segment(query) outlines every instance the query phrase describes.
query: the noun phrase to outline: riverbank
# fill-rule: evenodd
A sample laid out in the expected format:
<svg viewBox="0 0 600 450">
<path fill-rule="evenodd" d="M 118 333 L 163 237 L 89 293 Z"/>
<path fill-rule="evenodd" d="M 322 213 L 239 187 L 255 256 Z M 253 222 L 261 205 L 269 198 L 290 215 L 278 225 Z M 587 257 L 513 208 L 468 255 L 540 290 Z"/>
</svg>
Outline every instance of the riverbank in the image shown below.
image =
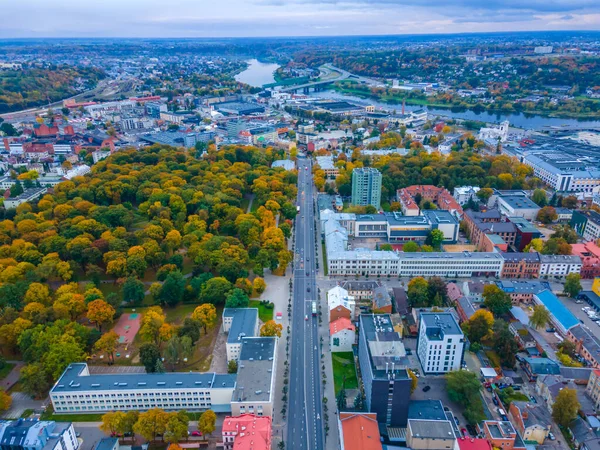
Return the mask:
<svg viewBox="0 0 600 450">
<path fill-rule="evenodd" d="M 553 119 L 566 119 L 582 121 L 591 121 L 600 123 L 600 114 L 596 113 L 577 113 L 565 111 L 529 110 L 507 109 L 484 106 L 480 103 L 468 103 L 462 100 L 461 105 L 454 105 L 445 103 L 433 102 L 426 99 L 417 99 L 409 97 L 400 92 L 394 94 L 384 93 L 366 92 L 364 88 L 347 86 L 347 84 L 337 83 L 332 88 L 337 92 L 344 94 L 351 95 L 366 99 L 373 99 L 389 105 L 400 105 L 404 102 L 409 105 L 452 111 L 453 112 L 461 112 L 468 111 L 478 114 L 487 113 L 491 115 L 517 115 L 522 114 L 530 118 L 539 117 Z M 600 102 L 600 100 L 594 100 Z"/>
</svg>

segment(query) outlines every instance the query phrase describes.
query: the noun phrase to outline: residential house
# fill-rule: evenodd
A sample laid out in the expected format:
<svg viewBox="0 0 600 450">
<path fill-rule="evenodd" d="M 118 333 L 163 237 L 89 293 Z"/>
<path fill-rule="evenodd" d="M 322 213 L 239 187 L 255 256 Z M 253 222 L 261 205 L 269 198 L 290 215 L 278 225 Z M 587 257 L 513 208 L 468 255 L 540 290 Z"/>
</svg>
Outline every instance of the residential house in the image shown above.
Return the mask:
<svg viewBox="0 0 600 450">
<path fill-rule="evenodd" d="M 223 448 L 226 450 L 271 450 L 272 421 L 271 417 L 263 416 L 257 416 L 253 414 L 243 414 L 236 417 L 226 416 L 223 422 L 222 428 Z"/>
<path fill-rule="evenodd" d="M 481 424 L 482 433 L 493 447 L 505 450 L 521 450 L 526 448 L 522 438 L 515 429 L 511 422 L 507 421 L 487 420 Z"/>
<path fill-rule="evenodd" d="M 510 405 L 508 413 L 517 430 L 525 441 L 535 441 L 539 444 L 543 444 L 548 435 L 551 430 L 552 424 L 552 418 L 549 411 L 544 405 L 534 404 L 522 401 L 513 401 Z"/>
<path fill-rule="evenodd" d="M 510 296 L 513 305 L 518 305 L 523 303 L 530 304 L 533 302 L 533 295 L 545 290 L 551 290 L 551 287 L 549 283 L 545 281 L 531 280 L 510 280 L 497 280 L 495 283 L 499 288 Z"/>
<path fill-rule="evenodd" d="M 408 301 L 406 289 L 403 287 L 396 287 L 392 289 L 392 293 L 394 300 L 396 308 L 396 312 L 402 316 L 408 315 L 410 311 L 410 307 Z"/>
<path fill-rule="evenodd" d="M 344 412 L 340 412 L 338 420 L 339 428 L 340 450 L 382 450 L 381 438 L 380 436 L 376 413 Z"/>
<path fill-rule="evenodd" d="M 525 325 L 518 321 L 514 321 L 509 323 L 509 329 L 515 338 L 521 349 L 536 348 L 537 345 L 535 340 Z"/>
<path fill-rule="evenodd" d="M 595 368 L 600 368 L 600 339 L 588 328 L 582 324 L 578 324 L 568 330 L 567 339 L 575 344 L 576 350 L 579 355 L 584 358 Z"/>
<path fill-rule="evenodd" d="M 339 286 L 336 286 L 329 290 L 327 294 L 329 317 L 329 322 L 332 322 L 340 318 L 346 318 L 350 320 L 355 320 L 356 314 L 356 304 L 353 296 L 350 297 L 347 290 Z"/>
<path fill-rule="evenodd" d="M 355 325 L 347 317 L 341 317 L 329 323 L 330 339 L 330 348 L 332 352 L 351 352 L 353 344 L 355 343 L 356 331 Z"/>
<path fill-rule="evenodd" d="M 600 370 L 596 369 L 591 373 L 589 381 L 586 387 L 586 392 L 593 401 L 596 409 L 600 409 Z"/>
<path fill-rule="evenodd" d="M 483 302 L 483 294 L 486 283 L 479 281 L 464 281 L 463 284 L 463 292 L 465 297 L 472 303 L 479 303 Z"/>
<path fill-rule="evenodd" d="M 431 450 L 454 449 L 456 444 L 456 437 L 453 426 L 449 420 L 435 420 L 409 419 L 406 434 L 406 442 L 408 447 L 415 450 Z"/>
<path fill-rule="evenodd" d="M 572 255 L 580 257 L 582 264 L 580 273 L 582 279 L 591 279 L 600 276 L 600 248 L 593 242 L 586 242 L 588 243 L 576 244 L 572 244 Z"/>
<path fill-rule="evenodd" d="M 380 286 L 373 291 L 372 310 L 381 313 L 392 313 L 392 302 L 391 297 L 388 290 L 386 286 Z"/>
</svg>

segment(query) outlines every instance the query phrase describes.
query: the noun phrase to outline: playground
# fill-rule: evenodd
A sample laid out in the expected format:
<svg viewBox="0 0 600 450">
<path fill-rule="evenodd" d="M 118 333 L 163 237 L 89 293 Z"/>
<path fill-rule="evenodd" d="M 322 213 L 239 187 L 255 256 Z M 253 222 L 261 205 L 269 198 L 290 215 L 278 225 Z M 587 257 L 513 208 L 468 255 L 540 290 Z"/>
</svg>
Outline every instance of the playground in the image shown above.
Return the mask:
<svg viewBox="0 0 600 450">
<path fill-rule="evenodd" d="M 118 320 L 112 330 L 119 336 L 119 345 L 117 350 L 114 355 L 116 361 L 124 357 L 125 360 L 130 360 L 130 354 L 135 353 L 135 350 L 132 345 L 141 326 L 141 313 L 125 313 Z"/>
</svg>

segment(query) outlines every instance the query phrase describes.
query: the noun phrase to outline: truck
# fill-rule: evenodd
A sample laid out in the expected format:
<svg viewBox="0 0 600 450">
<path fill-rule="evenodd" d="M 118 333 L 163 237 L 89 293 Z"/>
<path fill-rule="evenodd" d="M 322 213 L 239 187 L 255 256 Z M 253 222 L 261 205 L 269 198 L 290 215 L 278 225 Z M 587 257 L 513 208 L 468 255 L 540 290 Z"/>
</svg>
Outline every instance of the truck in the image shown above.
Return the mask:
<svg viewBox="0 0 600 450">
<path fill-rule="evenodd" d="M 317 305 L 316 301 L 312 301 L 312 316 L 316 316 L 317 314 Z"/>
<path fill-rule="evenodd" d="M 298 214 L 300 211 L 300 206 L 298 206 L 296 208 Z"/>
</svg>

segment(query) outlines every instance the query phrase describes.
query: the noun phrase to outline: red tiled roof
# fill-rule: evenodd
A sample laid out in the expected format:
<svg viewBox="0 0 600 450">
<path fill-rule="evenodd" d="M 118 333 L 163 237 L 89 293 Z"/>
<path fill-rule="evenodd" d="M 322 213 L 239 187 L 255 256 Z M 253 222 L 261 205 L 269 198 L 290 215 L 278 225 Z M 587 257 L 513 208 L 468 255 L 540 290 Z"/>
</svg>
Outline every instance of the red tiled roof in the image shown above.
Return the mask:
<svg viewBox="0 0 600 450">
<path fill-rule="evenodd" d="M 342 450 L 382 450 L 382 445 L 380 441 L 380 435 L 375 413 L 348 413 L 340 412 L 340 419 L 342 428 L 343 442 Z"/>
<path fill-rule="evenodd" d="M 347 329 L 354 331 L 355 331 L 355 327 L 349 319 L 345 317 L 341 317 L 336 320 L 330 323 L 329 328 L 330 326 L 330 335 L 333 335 L 342 330 Z"/>
<path fill-rule="evenodd" d="M 267 416 L 256 416 L 252 414 L 244 414 L 237 417 L 226 417 L 223 422 L 222 433 L 233 433 L 235 437 L 234 442 L 233 450 L 271 450 L 271 418 Z"/>
<path fill-rule="evenodd" d="M 466 438 L 460 438 L 456 441 L 458 441 L 458 445 L 460 450 L 492 450 L 492 447 L 488 440 L 484 439 Z"/>
</svg>

